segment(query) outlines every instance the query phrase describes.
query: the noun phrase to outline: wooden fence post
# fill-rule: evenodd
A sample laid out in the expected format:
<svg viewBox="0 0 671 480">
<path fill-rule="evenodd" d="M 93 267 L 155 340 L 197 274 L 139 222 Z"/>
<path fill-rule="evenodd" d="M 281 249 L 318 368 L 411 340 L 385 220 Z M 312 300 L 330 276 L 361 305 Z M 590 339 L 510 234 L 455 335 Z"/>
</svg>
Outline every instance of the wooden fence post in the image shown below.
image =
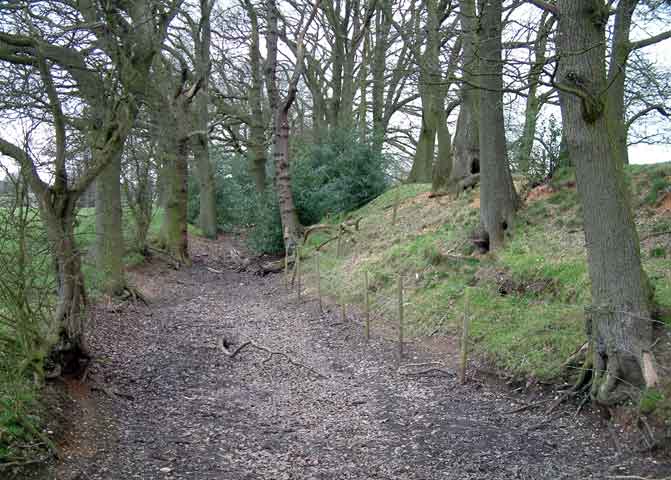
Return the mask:
<svg viewBox="0 0 671 480">
<path fill-rule="evenodd" d="M 398 318 L 399 324 L 398 339 L 398 343 L 399 361 L 403 358 L 404 324 L 404 316 L 403 293 L 403 279 L 402 274 L 399 274 L 398 281 Z"/>
<path fill-rule="evenodd" d="M 460 370 L 459 379 L 461 384 L 466 384 L 466 376 L 468 352 L 469 318 L 469 289 L 466 287 L 464 294 L 464 306 L 462 330 L 461 341 L 461 347 Z"/>
<path fill-rule="evenodd" d="M 394 200 L 393 211 L 392 221 L 392 225 L 395 225 L 397 220 L 397 216 L 400 200 L 400 186 L 397 186 L 396 188 Z"/>
<path fill-rule="evenodd" d="M 365 311 L 364 309 L 365 317 L 365 338 L 367 344 L 370 338 L 370 307 L 369 290 L 368 273 L 366 269 L 364 272 L 364 299 Z"/>
<path fill-rule="evenodd" d="M 317 287 L 319 303 L 319 309 L 320 313 L 323 313 L 323 307 L 321 287 L 320 263 L 320 252 L 316 250 L 316 265 L 317 283 Z"/>
<path fill-rule="evenodd" d="M 289 288 L 288 282 L 289 272 L 289 255 L 288 250 L 285 246 L 285 255 L 284 276 L 284 282 L 285 288 L 288 292 Z"/>
<path fill-rule="evenodd" d="M 297 293 L 297 299 L 299 303 L 301 300 L 301 266 L 300 247 L 296 246 L 296 271 Z"/>
</svg>

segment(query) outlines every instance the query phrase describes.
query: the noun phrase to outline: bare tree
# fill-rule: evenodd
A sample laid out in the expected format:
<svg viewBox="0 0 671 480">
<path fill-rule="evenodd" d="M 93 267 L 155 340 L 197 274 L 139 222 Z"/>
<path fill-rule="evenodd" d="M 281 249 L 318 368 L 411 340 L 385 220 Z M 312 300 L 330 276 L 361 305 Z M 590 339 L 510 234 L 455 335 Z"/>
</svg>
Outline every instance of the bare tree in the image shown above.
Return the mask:
<svg viewBox="0 0 671 480">
<path fill-rule="evenodd" d="M 117 158 L 137 114 L 139 100 L 144 93 L 152 60 L 180 3 L 165 4 L 147 0 L 113 6 L 112 10 L 99 9 L 93 2 L 80 1 L 75 9 L 70 2 L 33 2 L 18 6 L 12 13 L 13 24 L 0 34 L 0 59 L 7 64 L 27 68 L 39 78 L 39 83 L 45 94 L 44 104 L 48 105 L 48 117 L 56 147 L 52 161 L 52 179 L 48 182 L 41 177 L 41 160 L 31 149 L 29 136 L 21 146 L 6 139 L 0 139 L 0 152 L 14 159 L 20 166 L 38 200 L 41 213 L 56 261 L 59 284 L 59 301 L 56 316 L 60 329 L 60 340 L 54 349 L 54 360 L 68 369 L 78 369 L 78 360 L 87 353 L 83 307 L 87 304 L 79 254 L 74 236 L 75 213 L 77 200 L 103 170 Z M 78 177 L 72 178 L 67 168 L 68 152 L 68 126 L 72 123 L 86 133 L 92 161 L 81 168 Z M 85 115 L 73 118 L 66 114 L 62 100 L 68 97 L 59 89 L 54 74 L 67 77 L 66 91 L 76 88 L 77 97 L 86 103 Z M 57 44 L 49 41 L 57 33 L 67 41 Z"/>
</svg>

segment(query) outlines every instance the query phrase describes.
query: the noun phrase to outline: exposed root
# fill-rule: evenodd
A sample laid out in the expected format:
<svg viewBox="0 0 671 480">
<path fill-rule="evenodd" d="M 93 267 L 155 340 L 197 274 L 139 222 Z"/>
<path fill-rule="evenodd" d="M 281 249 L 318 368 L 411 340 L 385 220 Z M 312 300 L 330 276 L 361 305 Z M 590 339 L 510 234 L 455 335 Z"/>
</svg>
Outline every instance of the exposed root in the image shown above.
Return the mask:
<svg viewBox="0 0 671 480">
<path fill-rule="evenodd" d="M 284 352 L 274 351 L 264 346 L 248 340 L 244 342 L 231 351 L 224 337 L 222 337 L 219 344 L 220 348 L 225 355 L 232 359 L 242 352 L 245 348 L 250 347 L 266 352 L 269 355 L 264 359 L 262 363 L 266 363 L 274 356 L 279 356 L 285 358 L 290 364 L 307 370 L 317 377 L 325 380 L 327 377 L 310 367 L 296 361 Z"/>
<path fill-rule="evenodd" d="M 439 368 L 446 366 L 440 362 L 428 362 L 426 363 L 407 364 L 399 367 L 397 371 L 401 375 L 411 376 L 418 375 L 423 375 L 433 373 L 437 373 L 446 375 L 451 376 L 455 376 L 454 372 L 452 372 L 444 368 Z M 420 370 L 410 371 L 407 369 L 417 368 L 419 367 L 429 367 Z"/>
<path fill-rule="evenodd" d="M 148 306 L 149 302 L 142 292 L 136 287 L 130 285 L 126 285 L 121 296 L 124 300 L 128 300 L 132 302 L 140 302 Z"/>
</svg>

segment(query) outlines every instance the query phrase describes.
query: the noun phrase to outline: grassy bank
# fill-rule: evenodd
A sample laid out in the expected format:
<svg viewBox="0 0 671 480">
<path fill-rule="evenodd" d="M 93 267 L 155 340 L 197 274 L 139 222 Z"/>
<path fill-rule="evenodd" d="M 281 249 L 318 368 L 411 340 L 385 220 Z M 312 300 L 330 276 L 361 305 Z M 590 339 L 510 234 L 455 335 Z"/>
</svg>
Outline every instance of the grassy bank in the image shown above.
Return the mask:
<svg viewBox="0 0 671 480">
<path fill-rule="evenodd" d="M 405 302 L 406 334 L 412 337 L 454 335 L 459 332 L 467 292 L 471 319 L 471 341 L 474 352 L 493 366 L 514 376 L 557 382 L 563 376 L 562 365 L 586 340 L 584 329 L 584 307 L 591 302 L 582 227 L 582 217 L 572 172 L 563 170 L 549 185 L 536 188 L 530 192 L 504 249 L 494 254 L 477 255 L 470 237 L 479 222 L 479 193 L 477 189 L 463 194 L 457 199 L 447 197 L 429 198 L 430 185 L 403 185 L 387 192 L 360 210 L 351 213 L 350 218 L 361 218 L 359 230 L 347 235 L 339 257 L 335 239 L 321 249 L 320 262 L 323 290 L 336 299 L 361 305 L 363 301 L 363 273 L 368 271 L 373 311 L 377 314 L 378 334 L 393 334 L 396 313 L 397 277 L 402 274 L 406 285 Z M 634 167 L 629 170 L 644 265 L 655 288 L 655 299 L 664 310 L 671 310 L 671 236 L 662 233 L 671 230 L 671 211 L 665 211 L 671 168 L 667 164 L 653 167 Z M 321 231 L 312 235 L 305 249 L 306 285 L 315 285 L 315 248 L 330 239 L 333 232 Z M 396 224 L 392 223 L 396 198 L 399 198 Z"/>
</svg>

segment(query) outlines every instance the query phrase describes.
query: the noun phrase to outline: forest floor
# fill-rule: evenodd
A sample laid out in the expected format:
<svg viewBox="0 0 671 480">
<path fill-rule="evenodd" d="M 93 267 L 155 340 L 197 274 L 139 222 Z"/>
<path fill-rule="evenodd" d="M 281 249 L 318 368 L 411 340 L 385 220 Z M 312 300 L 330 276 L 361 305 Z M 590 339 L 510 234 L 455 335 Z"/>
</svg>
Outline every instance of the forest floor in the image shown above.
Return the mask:
<svg viewBox="0 0 671 480">
<path fill-rule="evenodd" d="M 94 309 L 91 344 L 97 356 L 84 382 L 60 379 L 51 389 L 69 392 L 59 398 L 66 428 L 56 433 L 62 460 L 32 477 L 68 480 L 119 479 L 489 479 L 607 479 L 636 475 L 656 478 L 671 475 L 671 463 L 636 451 L 640 446 L 618 426 L 607 428 L 603 420 L 588 409 L 576 416 L 576 405 L 563 405 L 547 416 L 547 407 L 512 412 L 537 399 L 483 381 L 474 370 L 463 387 L 455 377 L 457 356 L 454 339 L 445 338 L 443 348 L 421 343 L 408 343 L 404 360 L 399 366 L 396 343 L 375 337 L 366 345 L 354 315 L 343 322 L 337 309 L 320 313 L 317 302 L 287 294 L 280 274 L 261 277 L 229 269 L 224 260 L 232 240 L 223 237 L 219 242 L 193 241 L 193 266 L 177 270 L 156 259 L 133 269 L 130 277 L 149 299 L 149 304 L 100 304 Z M 232 351 L 246 341 L 286 355 L 271 355 L 250 345 L 231 358 L 221 350 L 222 337 Z M 440 361 L 442 371 L 419 375 L 403 374 L 426 368 L 407 365 Z"/>
</svg>

